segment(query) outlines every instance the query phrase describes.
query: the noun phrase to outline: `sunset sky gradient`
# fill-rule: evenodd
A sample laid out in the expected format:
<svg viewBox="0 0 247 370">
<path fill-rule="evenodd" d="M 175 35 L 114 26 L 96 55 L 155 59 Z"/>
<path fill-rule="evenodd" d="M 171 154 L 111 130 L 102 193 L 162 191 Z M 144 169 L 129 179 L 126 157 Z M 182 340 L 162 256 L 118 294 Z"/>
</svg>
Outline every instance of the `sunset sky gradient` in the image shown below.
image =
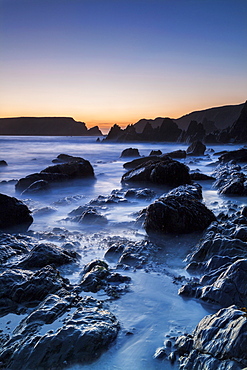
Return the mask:
<svg viewBox="0 0 247 370">
<path fill-rule="evenodd" d="M 123 126 L 135 122 L 141 118 L 154 118 L 158 116 L 167 116 L 175 118 L 192 111 L 204 109 L 214 106 L 243 103 L 247 98 L 247 0 L 0 0 L 0 117 L 29 116 L 71 116 L 75 119 L 83 121 L 90 127 L 97 124 L 102 128 L 117 123 Z"/>
</svg>

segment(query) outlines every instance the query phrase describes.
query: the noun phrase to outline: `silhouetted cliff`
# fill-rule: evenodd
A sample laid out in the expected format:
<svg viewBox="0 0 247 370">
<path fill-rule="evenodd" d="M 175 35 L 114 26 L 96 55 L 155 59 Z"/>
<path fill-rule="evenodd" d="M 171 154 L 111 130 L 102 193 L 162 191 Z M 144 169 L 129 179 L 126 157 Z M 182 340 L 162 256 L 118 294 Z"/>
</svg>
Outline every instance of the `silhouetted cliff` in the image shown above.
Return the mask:
<svg viewBox="0 0 247 370">
<path fill-rule="evenodd" d="M 87 129 L 87 128 L 84 122 L 76 121 L 70 117 L 18 117 L 16 118 L 0 118 L 0 135 L 11 135 L 50 136 L 98 136 L 102 134 L 98 127 Z"/>
</svg>

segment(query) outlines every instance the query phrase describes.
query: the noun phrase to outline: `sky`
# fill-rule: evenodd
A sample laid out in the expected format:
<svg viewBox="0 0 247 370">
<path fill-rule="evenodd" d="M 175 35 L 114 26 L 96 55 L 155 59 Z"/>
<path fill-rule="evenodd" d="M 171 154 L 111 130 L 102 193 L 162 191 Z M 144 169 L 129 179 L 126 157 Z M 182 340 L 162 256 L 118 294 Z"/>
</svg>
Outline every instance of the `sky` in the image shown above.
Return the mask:
<svg viewBox="0 0 247 370">
<path fill-rule="evenodd" d="M 87 127 L 98 125 L 103 129 L 112 126 L 115 122 L 123 127 L 142 118 L 168 117 L 177 118 L 192 111 L 205 109 L 210 107 L 243 103 L 247 98 L 247 0 L 0 0 L 0 117 L 35 116 L 69 116 L 86 123 Z"/>
</svg>

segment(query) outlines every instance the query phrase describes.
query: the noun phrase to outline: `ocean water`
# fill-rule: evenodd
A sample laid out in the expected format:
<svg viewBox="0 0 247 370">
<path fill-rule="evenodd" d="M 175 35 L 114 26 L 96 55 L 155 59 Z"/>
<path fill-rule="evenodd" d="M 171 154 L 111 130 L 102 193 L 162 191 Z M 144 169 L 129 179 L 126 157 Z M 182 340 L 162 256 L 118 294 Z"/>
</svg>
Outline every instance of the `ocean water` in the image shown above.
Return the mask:
<svg viewBox="0 0 247 370">
<path fill-rule="evenodd" d="M 140 143 L 128 144 L 104 143 L 96 142 L 96 137 L 46 137 L 0 136 L 0 160 L 5 160 L 9 166 L 0 167 L 0 192 L 21 199 L 33 212 L 34 221 L 29 229 L 40 233 L 58 230 L 71 235 L 71 241 L 75 241 L 76 249 L 81 255 L 80 267 L 74 268 L 62 268 L 60 272 L 74 283 L 78 282 L 82 268 L 88 262 L 96 258 L 103 258 L 108 238 L 123 238 L 134 242 L 148 239 L 143 227 L 133 224 L 137 213 L 152 202 L 148 200 L 136 200 L 126 203 L 122 203 L 103 208 L 101 212 L 107 217 L 108 223 L 103 229 L 98 226 L 86 228 L 67 220 L 68 213 L 74 209 L 85 204 L 101 195 L 110 195 L 112 191 L 126 186 L 121 183 L 121 178 L 125 171 L 123 165 L 128 159 L 120 157 L 122 150 L 131 147 L 138 148 L 141 156 L 148 155 L 150 151 L 159 149 L 164 153 L 187 148 L 186 144 L 154 143 Z M 161 346 L 168 337 L 193 330 L 202 317 L 215 311 L 213 307 L 202 305 L 199 301 L 182 299 L 177 293 L 179 286 L 173 283 L 173 276 L 187 275 L 184 269 L 186 255 L 199 239 L 200 234 L 174 237 L 163 237 L 157 243 L 157 253 L 153 256 L 154 270 L 130 270 L 122 272 L 132 277 L 130 291 L 117 300 L 109 303 L 109 310 L 119 318 L 121 329 L 117 340 L 98 360 L 89 365 L 76 365 L 70 368 L 74 370 L 85 369 L 126 370 L 137 369 L 176 369 L 177 365 L 171 365 L 167 360 L 161 361 L 153 358 L 156 349 Z M 13 181 L 32 173 L 38 172 L 51 165 L 53 160 L 61 153 L 78 156 L 90 161 L 95 171 L 96 180 L 92 182 L 84 181 L 63 184 L 42 195 L 27 197 L 16 192 Z M 217 214 L 228 209 L 229 204 L 241 206 L 247 202 L 244 198 L 220 196 L 212 186 L 212 181 L 201 182 L 205 204 Z M 181 161 L 187 164 L 191 170 L 199 169 L 206 174 L 212 174 L 217 158 L 215 152 L 238 149 L 240 147 L 231 144 L 223 146 L 210 145 L 203 157 L 189 157 Z M 11 331 L 20 318 L 12 314 L 1 319 L 1 326 Z M 162 186 L 152 186 L 158 197 L 170 189 Z M 103 293 L 92 294 L 99 299 L 106 299 Z M 58 238 L 54 243 L 61 244 Z M 133 335 L 126 335 L 130 330 Z"/>
</svg>

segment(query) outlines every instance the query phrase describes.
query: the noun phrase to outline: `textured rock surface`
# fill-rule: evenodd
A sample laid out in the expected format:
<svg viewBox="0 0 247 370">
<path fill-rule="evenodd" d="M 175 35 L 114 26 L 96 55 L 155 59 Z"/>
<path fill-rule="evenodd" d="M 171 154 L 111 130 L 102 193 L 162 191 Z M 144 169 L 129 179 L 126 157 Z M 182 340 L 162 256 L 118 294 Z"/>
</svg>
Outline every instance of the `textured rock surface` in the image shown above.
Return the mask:
<svg viewBox="0 0 247 370">
<path fill-rule="evenodd" d="M 119 324 L 115 316 L 113 316 L 101 302 L 90 297 L 80 298 L 79 302 L 73 307 L 77 308 L 67 315 L 57 329 L 39 334 L 39 329 L 44 324 L 49 324 L 55 321 L 73 303 L 63 298 L 55 296 L 50 296 L 46 301 L 39 306 L 37 310 L 30 314 L 19 326 L 12 337 L 2 340 L 0 354 L 1 365 L 5 368 L 19 370 L 42 369 L 61 369 L 75 363 L 87 363 L 98 358 L 103 351 L 107 349 L 111 342 L 116 339 L 119 328 Z"/>
<path fill-rule="evenodd" d="M 246 311 L 240 310 L 235 306 L 231 306 L 223 309 L 212 315 L 204 317 L 191 335 L 179 337 L 176 343 L 177 349 L 180 356 L 180 369 L 189 370 L 208 369 L 212 370 L 223 369 L 235 370 L 236 369 L 241 369 L 247 365 L 247 354 L 246 350 L 247 346 L 247 318 Z"/>
<path fill-rule="evenodd" d="M 185 165 L 179 162 L 168 157 L 163 157 L 156 160 L 151 160 L 147 162 L 143 165 L 142 164 L 124 174 L 122 178 L 122 182 L 131 182 L 135 181 L 144 182 L 150 182 L 158 184 L 164 184 L 172 186 L 178 186 L 184 184 L 190 184 L 191 182 L 189 174 L 189 168 Z"/>
<path fill-rule="evenodd" d="M 208 227 L 210 223 L 216 219 L 212 211 L 211 211 L 197 199 L 201 197 L 201 191 L 200 186 L 192 186 L 190 187 L 180 187 L 169 192 L 166 196 L 161 198 L 148 206 L 145 217 L 144 226 L 148 233 L 156 232 L 167 233 L 188 233 L 196 231 L 202 231 Z"/>
<path fill-rule="evenodd" d="M 33 222 L 33 219 L 30 213 L 31 213 L 27 206 L 23 204 L 23 202 L 13 197 L 8 196 L 0 193 L 0 231 L 17 232 L 25 232 Z"/>
</svg>

